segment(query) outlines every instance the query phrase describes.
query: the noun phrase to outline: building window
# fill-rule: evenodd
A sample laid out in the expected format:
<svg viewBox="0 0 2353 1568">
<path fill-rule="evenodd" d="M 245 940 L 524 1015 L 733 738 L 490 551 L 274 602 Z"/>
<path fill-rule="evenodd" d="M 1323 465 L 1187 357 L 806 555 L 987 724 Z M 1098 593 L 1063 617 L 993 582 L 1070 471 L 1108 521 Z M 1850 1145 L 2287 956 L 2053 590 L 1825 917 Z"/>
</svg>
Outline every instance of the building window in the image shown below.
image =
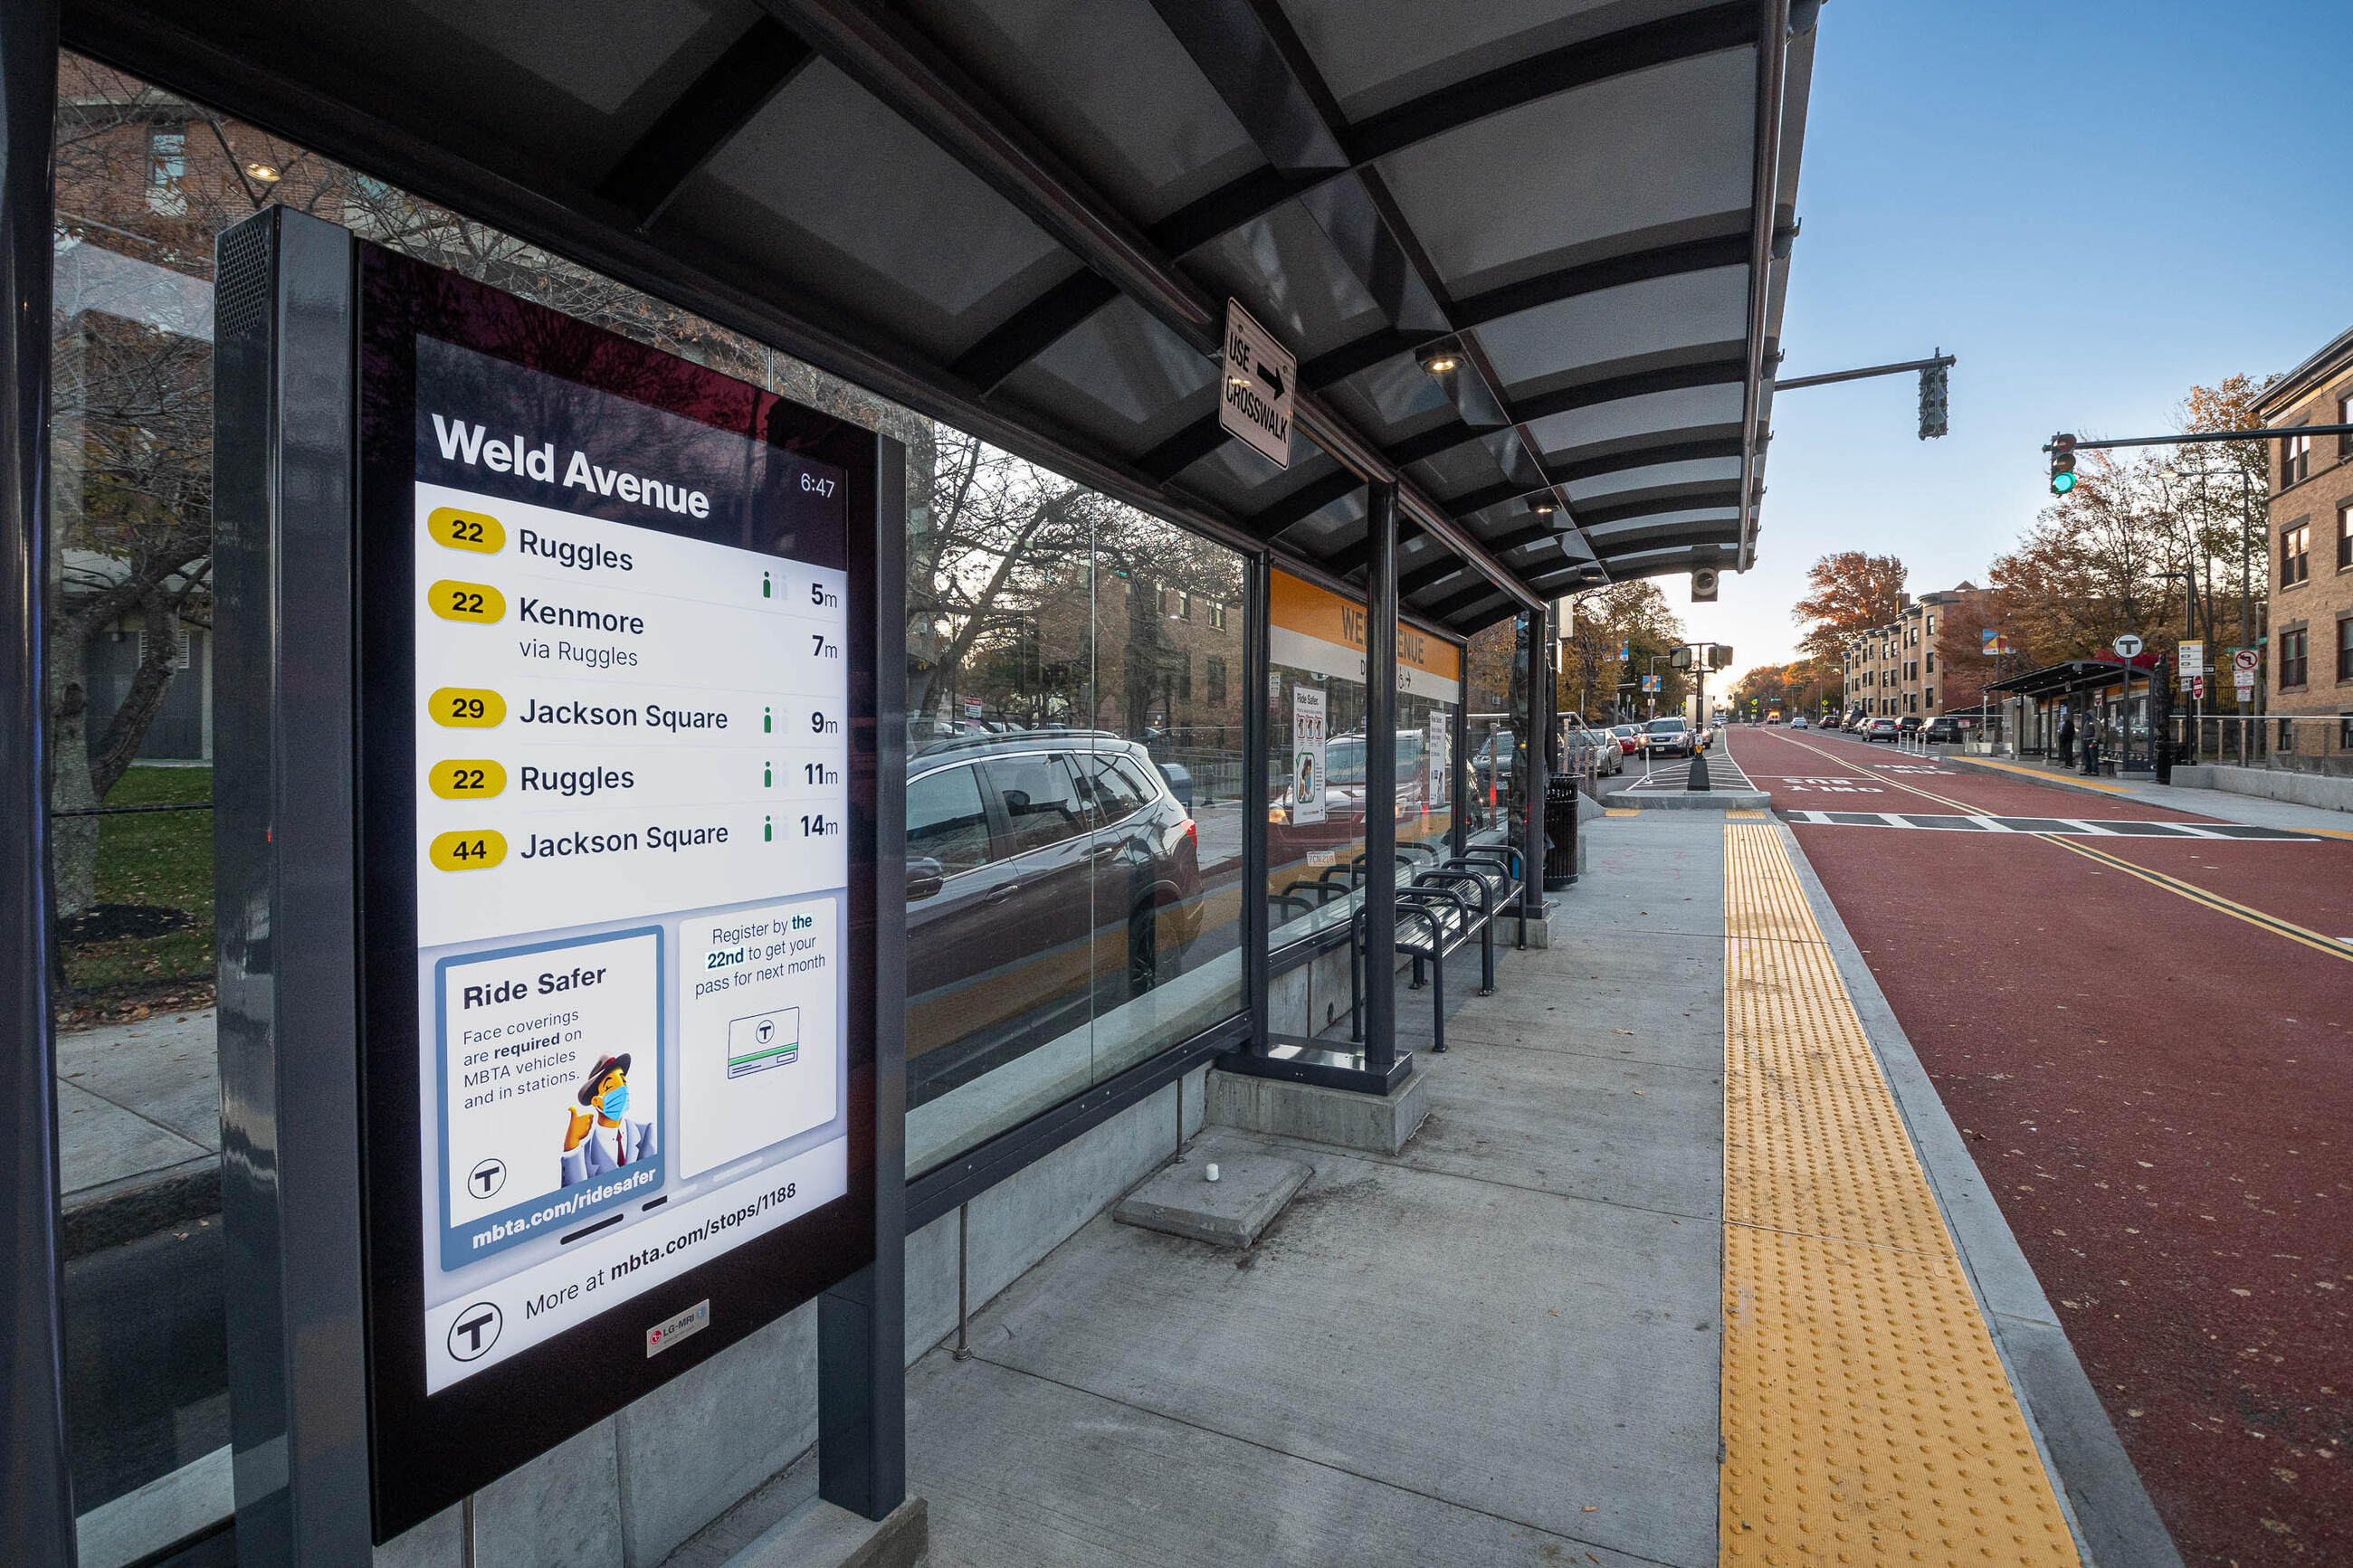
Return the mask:
<svg viewBox="0 0 2353 1568">
<path fill-rule="evenodd" d="M 2303 628 L 2280 631 L 2278 648 L 2279 683 L 2282 689 L 2305 686 L 2307 679 L 2307 632 Z"/>
<path fill-rule="evenodd" d="M 2338 621 L 2337 625 L 2337 679 L 2340 682 L 2353 680 L 2353 616 Z"/>
<path fill-rule="evenodd" d="M 1221 706 L 1227 701 L 1227 670 L 1225 658 L 1212 655 L 1205 658 L 1205 675 L 1208 702 L 1213 706 Z M 1213 613 L 1222 614 L 1222 606 L 1212 605 Z"/>
<path fill-rule="evenodd" d="M 2284 489 L 2305 479 L 2309 474 L 2311 438 L 2308 435 L 2282 437 L 2281 445 L 2280 489 Z"/>
<path fill-rule="evenodd" d="M 1179 591 L 1178 596 L 1177 619 L 1188 621 L 1192 619 L 1192 600 L 1189 592 Z"/>
<path fill-rule="evenodd" d="M 1923 700 L 1926 709 L 1932 711 L 1936 709 L 1936 691 L 1932 686 L 1925 690 Z"/>
<path fill-rule="evenodd" d="M 2353 425 L 2353 395 L 2339 395 L 2337 401 L 2337 423 L 2343 425 Z M 2340 432 L 2337 438 L 2337 454 L 2340 458 L 2353 455 L 2353 432 Z"/>
<path fill-rule="evenodd" d="M 182 183 L 185 175 L 186 135 L 185 124 L 153 125 L 149 131 L 146 199 L 151 210 L 164 216 L 184 216 L 187 205 Z"/>
<path fill-rule="evenodd" d="M 1192 695 L 1192 674 L 1191 657 L 1189 653 L 1179 654 L 1176 683 L 1176 696 L 1178 700 L 1190 701 Z"/>
<path fill-rule="evenodd" d="M 2295 727 L 2292 719 L 2282 717 L 2278 722 L 2277 752 L 2293 754 L 2296 751 Z"/>
<path fill-rule="evenodd" d="M 2337 567 L 2339 572 L 2353 568 L 2353 502 L 2340 507 L 2337 514 Z"/>
<path fill-rule="evenodd" d="M 1925 668 L 1927 672 L 1933 673 L 1935 667 L 1935 653 L 1932 648 L 1926 656 L 1925 662 Z"/>
<path fill-rule="evenodd" d="M 2292 586 L 2307 580 L 2309 574 L 2309 524 L 2300 521 L 2281 531 L 2280 583 L 2283 587 Z"/>
<path fill-rule="evenodd" d="M 1211 602 L 1208 607 L 1208 619 L 1209 626 L 1214 629 L 1224 629 L 1227 625 L 1228 605 L 1219 602 Z"/>
<path fill-rule="evenodd" d="M 2340 721 L 2337 745 L 2340 751 L 2353 751 L 2353 712 L 2340 713 Z"/>
</svg>

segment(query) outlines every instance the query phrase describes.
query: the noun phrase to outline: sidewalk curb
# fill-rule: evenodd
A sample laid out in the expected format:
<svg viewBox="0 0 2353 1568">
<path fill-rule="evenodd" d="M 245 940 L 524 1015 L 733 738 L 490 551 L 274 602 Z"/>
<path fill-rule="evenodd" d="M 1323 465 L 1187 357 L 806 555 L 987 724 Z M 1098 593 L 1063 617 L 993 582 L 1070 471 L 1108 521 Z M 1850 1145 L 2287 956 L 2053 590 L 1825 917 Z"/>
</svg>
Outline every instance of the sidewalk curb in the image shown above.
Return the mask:
<svg viewBox="0 0 2353 1568">
<path fill-rule="evenodd" d="M 1989 765 L 1978 760 L 1960 755 L 1945 755 L 1935 760 L 1957 764 L 1981 774 L 2037 782 L 2074 792 L 2109 799 L 2140 800 L 2139 795 L 2128 788 L 2094 787 L 2063 774 L 2047 774 L 2031 770 L 2014 771 L 2010 767 Z"/>
<path fill-rule="evenodd" d="M 2182 1562 L 2042 1288 L 1928 1074 L 1788 825 L 1776 822 L 1778 830 L 1906 1125 L 2052 1476 L 2089 1568 L 2180 1568 Z"/>
</svg>

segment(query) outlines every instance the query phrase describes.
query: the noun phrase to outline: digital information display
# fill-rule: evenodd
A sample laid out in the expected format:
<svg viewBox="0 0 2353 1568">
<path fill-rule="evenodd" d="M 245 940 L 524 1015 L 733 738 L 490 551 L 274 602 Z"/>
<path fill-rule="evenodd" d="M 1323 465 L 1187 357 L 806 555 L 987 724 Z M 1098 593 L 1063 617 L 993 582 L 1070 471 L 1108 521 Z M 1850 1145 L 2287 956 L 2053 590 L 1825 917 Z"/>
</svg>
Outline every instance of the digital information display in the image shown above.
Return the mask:
<svg viewBox="0 0 2353 1568">
<path fill-rule="evenodd" d="M 796 542 L 830 535 L 837 562 L 845 524 L 842 471 L 429 338 L 417 344 L 417 480 L 414 487 L 415 856 L 426 1291 L 426 1390 L 435 1394 L 847 1193 L 845 897 L 847 574 L 840 567 L 670 531 L 670 520 L 737 516 L 779 498 L 792 508 Z M 490 416 L 562 405 L 566 438 Z M 579 501 L 621 500 L 620 518 L 584 515 Z M 534 483 L 544 501 L 512 500 L 515 476 Z"/>
<path fill-rule="evenodd" d="M 214 712 L 224 741 L 215 795 L 224 1136 L 222 1215 L 240 1533 L 263 1552 L 357 1562 L 358 1516 L 379 1546 L 659 1390 L 805 1307 L 818 1342 L 825 1495 L 844 1506 L 892 1507 L 902 1471 L 902 1312 L 905 447 L 885 433 L 279 207 L 223 236 L 215 352 L 216 594 L 223 608 Z M 682 321 L 639 300 L 616 320 L 628 330 Z"/>
</svg>

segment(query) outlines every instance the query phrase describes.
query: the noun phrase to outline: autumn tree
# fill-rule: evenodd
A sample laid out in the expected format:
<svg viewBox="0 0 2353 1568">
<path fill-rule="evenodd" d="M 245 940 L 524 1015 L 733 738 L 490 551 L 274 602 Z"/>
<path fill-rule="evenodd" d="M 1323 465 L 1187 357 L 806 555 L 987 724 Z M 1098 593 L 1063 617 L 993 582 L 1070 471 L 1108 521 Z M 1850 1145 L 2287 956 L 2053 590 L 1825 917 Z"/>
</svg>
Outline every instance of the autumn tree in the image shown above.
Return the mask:
<svg viewBox="0 0 2353 1568">
<path fill-rule="evenodd" d="M 1627 684 L 1629 701 L 1639 701 L 1639 678 L 1651 672 L 1651 659 L 1661 658 L 1659 708 L 1672 711 L 1685 695 L 1682 674 L 1662 662 L 1666 655 L 1684 639 L 1683 626 L 1655 584 L 1646 579 L 1637 579 L 1584 592 L 1573 599 L 1573 625 L 1566 639 L 1559 711 L 1582 713 L 1598 721 L 1616 713 L 1621 681 Z"/>
<path fill-rule="evenodd" d="M 85 913 L 94 900 L 99 805 L 136 756 L 172 686 L 185 628 L 210 629 L 212 441 L 210 300 L 215 240 L 229 227 L 274 205 L 338 223 L 373 241 L 896 437 L 908 447 L 910 510 L 927 512 L 941 461 L 930 421 L 677 307 L 136 79 L 67 52 L 60 56 L 56 156 L 58 297 L 53 322 L 53 509 L 48 707 L 52 734 L 53 877 L 60 919 Z M 92 736 L 86 651 L 92 637 L 128 618 L 141 627 L 141 655 L 124 700 Z"/>
<path fill-rule="evenodd" d="M 2233 624 L 2242 647 L 2254 643 L 2259 605 L 2267 598 L 2269 569 L 2267 527 L 2270 462 L 2269 441 L 2249 440 L 2202 444 L 2179 450 L 2173 458 L 2199 544 L 2197 566 L 2201 601 L 2213 617 L 2205 634 L 2211 642 L 2217 627 Z M 2177 427 L 2185 433 L 2207 433 L 2260 427 L 2256 404 L 2281 378 L 2274 373 L 2259 380 L 2238 373 L 2210 387 L 2195 384 L 2176 412 Z"/>
<path fill-rule="evenodd" d="M 1809 657 L 1827 664 L 1841 664 L 1846 639 L 1860 632 L 1894 621 L 1902 610 L 1907 571 L 1899 558 L 1853 550 L 1823 556 L 1808 570 L 1809 594 L 1792 605 L 1793 617 L 1804 627 L 1799 647 Z"/>
</svg>

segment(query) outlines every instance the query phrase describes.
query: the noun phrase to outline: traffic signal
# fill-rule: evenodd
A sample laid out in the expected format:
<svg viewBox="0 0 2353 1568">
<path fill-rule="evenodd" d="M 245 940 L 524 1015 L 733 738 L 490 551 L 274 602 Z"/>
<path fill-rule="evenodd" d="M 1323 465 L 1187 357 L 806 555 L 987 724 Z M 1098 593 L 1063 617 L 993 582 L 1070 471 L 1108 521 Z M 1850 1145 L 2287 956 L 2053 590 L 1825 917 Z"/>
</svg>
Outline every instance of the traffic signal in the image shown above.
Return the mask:
<svg viewBox="0 0 2353 1568">
<path fill-rule="evenodd" d="M 2074 449 L 2077 437 L 2072 434 L 2055 434 L 2051 444 L 2050 486 L 2052 494 L 2063 496 L 2073 489 L 2076 483 Z"/>
<path fill-rule="evenodd" d="M 1920 371 L 1918 438 L 1924 440 L 1947 435 L 1947 365 L 1931 364 Z"/>
</svg>

